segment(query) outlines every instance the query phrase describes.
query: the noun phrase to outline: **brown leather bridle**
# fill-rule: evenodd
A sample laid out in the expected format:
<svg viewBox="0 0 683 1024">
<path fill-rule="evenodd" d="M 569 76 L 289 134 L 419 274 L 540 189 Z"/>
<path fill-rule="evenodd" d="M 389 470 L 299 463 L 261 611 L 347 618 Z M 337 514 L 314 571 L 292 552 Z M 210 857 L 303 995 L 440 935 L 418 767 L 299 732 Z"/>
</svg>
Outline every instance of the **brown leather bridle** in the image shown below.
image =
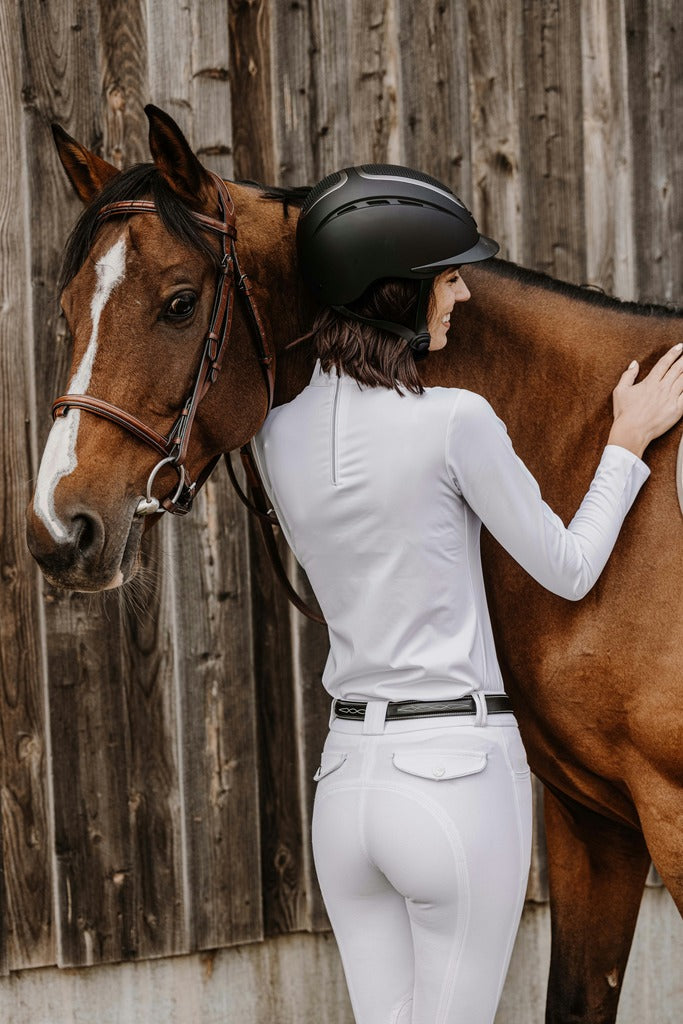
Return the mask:
<svg viewBox="0 0 683 1024">
<path fill-rule="evenodd" d="M 252 294 L 251 283 L 247 274 L 241 271 L 235 245 L 237 234 L 234 204 L 225 181 L 210 171 L 217 188 L 220 220 L 192 211 L 191 216 L 201 227 L 218 235 L 220 240 L 220 262 L 211 316 L 199 366 L 192 387 L 180 413 L 168 434 L 164 436 L 128 412 L 106 401 L 85 394 L 65 394 L 56 399 L 52 406 L 53 419 L 66 414 L 70 408 L 80 408 L 115 423 L 154 449 L 162 457 L 149 474 L 145 496 L 138 501 L 134 516 L 144 516 L 165 511 L 183 516 L 190 511 L 194 497 L 214 468 L 218 455 L 208 464 L 195 481 L 191 481 L 185 468 L 191 433 L 199 404 L 218 377 L 231 328 L 235 289 L 244 297 L 257 356 L 264 375 L 267 393 L 266 418 L 272 407 L 275 389 L 274 362 L 260 315 Z M 273 566 L 290 599 L 301 612 L 315 621 L 325 624 L 325 619 L 307 606 L 293 589 L 282 566 L 272 526 L 279 524 L 260 477 L 249 441 L 239 449 L 253 502 L 246 497 L 235 476 L 230 453 L 224 453 L 230 480 L 242 502 L 258 518 Z M 111 216 L 159 212 L 152 200 L 124 200 L 104 205 L 97 215 L 97 225 Z M 165 465 L 176 470 L 179 480 L 177 487 L 161 501 L 151 495 L 156 476 Z"/>
</svg>

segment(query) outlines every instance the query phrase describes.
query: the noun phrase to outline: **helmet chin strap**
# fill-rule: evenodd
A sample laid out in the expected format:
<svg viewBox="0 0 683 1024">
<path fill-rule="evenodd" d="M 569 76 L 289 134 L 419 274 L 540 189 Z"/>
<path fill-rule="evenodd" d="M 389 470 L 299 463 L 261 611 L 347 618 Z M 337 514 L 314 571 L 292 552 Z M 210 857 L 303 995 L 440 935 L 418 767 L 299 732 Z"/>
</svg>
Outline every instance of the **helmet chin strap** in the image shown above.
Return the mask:
<svg viewBox="0 0 683 1024">
<path fill-rule="evenodd" d="M 383 320 L 369 318 L 356 313 L 344 306 L 332 306 L 332 308 L 360 322 L 368 324 L 398 335 L 407 341 L 416 361 L 428 355 L 431 338 L 428 330 L 427 313 L 429 297 L 433 279 L 429 278 L 421 280 L 415 322 L 415 326 L 413 330 L 403 325 Z"/>
</svg>

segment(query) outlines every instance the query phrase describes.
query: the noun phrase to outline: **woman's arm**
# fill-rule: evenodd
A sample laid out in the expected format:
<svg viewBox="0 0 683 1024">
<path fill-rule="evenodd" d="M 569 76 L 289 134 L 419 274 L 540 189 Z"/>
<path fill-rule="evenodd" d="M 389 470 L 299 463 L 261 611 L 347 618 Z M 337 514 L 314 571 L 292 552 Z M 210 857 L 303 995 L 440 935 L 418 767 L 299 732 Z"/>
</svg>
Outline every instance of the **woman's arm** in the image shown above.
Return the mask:
<svg viewBox="0 0 683 1024">
<path fill-rule="evenodd" d="M 675 423 L 683 411 L 683 360 L 679 359 L 681 349 L 674 348 L 662 357 L 645 380 L 636 386 L 637 364 L 627 368 L 614 392 L 615 422 L 589 489 L 568 528 L 543 500 L 536 480 L 514 451 L 505 426 L 485 399 L 469 391 L 459 391 L 449 420 L 446 445 L 447 466 L 454 485 L 497 540 L 531 576 L 549 590 L 571 600 L 578 600 L 590 590 L 602 571 L 613 548 L 624 519 L 650 471 L 640 457 L 648 442 Z"/>
</svg>

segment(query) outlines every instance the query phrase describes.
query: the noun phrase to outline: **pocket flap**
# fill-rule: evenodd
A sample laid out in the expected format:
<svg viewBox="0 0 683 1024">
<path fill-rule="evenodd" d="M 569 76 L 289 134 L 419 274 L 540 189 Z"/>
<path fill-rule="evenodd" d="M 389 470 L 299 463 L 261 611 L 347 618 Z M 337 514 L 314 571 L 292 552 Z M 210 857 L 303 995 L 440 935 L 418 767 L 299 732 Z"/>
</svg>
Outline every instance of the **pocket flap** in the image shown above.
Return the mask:
<svg viewBox="0 0 683 1024">
<path fill-rule="evenodd" d="M 399 770 L 410 774 L 437 781 L 446 780 L 469 775 L 482 771 L 487 762 L 487 753 L 477 751 L 463 751 L 456 753 L 440 754 L 433 752 L 397 752 L 393 754 L 393 763 Z"/>
<path fill-rule="evenodd" d="M 346 753 L 329 752 L 331 753 L 323 753 L 321 757 L 321 763 L 313 777 L 314 781 L 318 781 L 327 775 L 336 770 L 343 764 L 347 757 Z"/>
</svg>

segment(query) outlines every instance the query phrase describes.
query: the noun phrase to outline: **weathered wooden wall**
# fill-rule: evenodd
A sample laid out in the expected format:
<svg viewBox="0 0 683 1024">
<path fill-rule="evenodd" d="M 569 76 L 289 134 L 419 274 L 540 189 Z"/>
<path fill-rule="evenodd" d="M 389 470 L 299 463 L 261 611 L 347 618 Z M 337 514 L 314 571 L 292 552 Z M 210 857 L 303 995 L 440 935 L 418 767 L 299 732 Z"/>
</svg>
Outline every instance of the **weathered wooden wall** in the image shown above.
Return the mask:
<svg viewBox="0 0 683 1024">
<path fill-rule="evenodd" d="M 590 282 L 622 297 L 681 303 L 683 159 L 681 142 L 683 6 L 672 0 L 207 0 L 4 0 L 0 7 L 0 136 L 4 142 L 0 182 L 0 434 L 4 456 L 0 604 L 0 971 L 148 958 L 258 941 L 265 935 L 327 927 L 308 848 L 313 774 L 327 719 L 327 701 L 318 681 L 327 652 L 324 631 L 292 610 L 276 587 L 256 533 L 221 473 L 208 484 L 188 521 L 163 523 L 146 546 L 144 581 L 124 599 L 58 593 L 41 581 L 24 546 L 23 515 L 49 426 L 49 405 L 65 381 L 70 349 L 55 290 L 61 248 L 79 211 L 52 147 L 49 123 L 54 120 L 118 166 L 148 159 L 143 105 L 151 100 L 175 116 L 206 165 L 223 174 L 278 184 L 312 183 L 338 166 L 369 160 L 403 162 L 447 180 L 473 206 L 481 229 L 502 241 L 502 255 L 577 283 Z M 541 833 L 528 895 L 545 900 Z"/>
</svg>

